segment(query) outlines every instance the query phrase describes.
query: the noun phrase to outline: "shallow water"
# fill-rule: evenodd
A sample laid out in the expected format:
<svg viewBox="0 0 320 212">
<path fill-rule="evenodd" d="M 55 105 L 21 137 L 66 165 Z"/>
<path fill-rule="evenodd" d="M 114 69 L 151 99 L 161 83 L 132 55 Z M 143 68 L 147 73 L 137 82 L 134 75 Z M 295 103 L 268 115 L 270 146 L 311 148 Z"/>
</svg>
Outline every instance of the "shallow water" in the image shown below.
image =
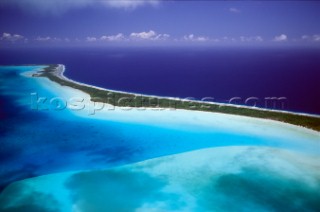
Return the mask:
<svg viewBox="0 0 320 212">
<path fill-rule="evenodd" d="M 264 147 L 255 147 L 243 146 L 241 147 L 224 147 L 208 149 L 164 157 L 122 167 L 105 170 L 54 174 L 18 182 L 11 185 L 0 195 L 0 210 L 7 211 L 91 211 L 97 212 L 114 211 L 317 211 L 320 207 L 319 201 L 320 195 L 320 166 L 315 160 L 319 160 L 319 156 L 315 158 L 296 152 Z"/>
<path fill-rule="evenodd" d="M 14 181 L 53 173 L 86 170 L 98 170 L 115 167 L 155 158 L 212 147 L 230 146 L 223 149 L 224 155 L 232 154 L 232 146 L 253 146 L 257 152 L 266 147 L 271 147 L 288 151 L 297 152 L 297 157 L 304 153 L 313 162 L 317 160 L 320 154 L 319 133 L 287 124 L 257 119 L 219 114 L 187 111 L 151 111 L 125 111 L 121 110 L 109 111 L 102 111 L 93 116 L 89 116 L 85 111 L 74 111 L 67 109 L 59 111 L 53 110 L 32 110 L 31 105 L 31 93 L 37 93 L 41 97 L 61 97 L 66 98 L 85 95 L 72 89 L 63 87 L 42 78 L 32 78 L 25 76 L 28 72 L 41 67 L 0 67 L 0 102 L 5 106 L 0 109 L 1 122 L 0 126 L 1 140 L 0 155 L 1 159 L 0 182 L 2 189 Z M 282 185 L 287 189 L 286 184 L 291 182 L 289 178 L 271 177 L 255 165 L 253 169 L 249 168 L 249 172 L 244 166 L 243 174 L 231 172 L 221 181 L 228 184 L 246 183 L 244 190 L 255 192 L 255 188 L 252 184 L 252 178 L 246 176 L 257 176 L 265 181 L 271 181 L 271 186 Z M 26 207 L 23 202 L 9 207 L 6 199 L 17 183 L 7 188 L 0 198 L 1 206 L 3 211 L 9 211 L 10 207 Z M 163 186 L 161 181 L 159 185 L 142 172 L 133 177 L 140 182 L 149 181 L 151 189 L 159 190 Z M 212 186 L 207 184 L 199 193 L 192 194 L 194 201 L 207 201 L 213 198 L 228 198 L 219 196 L 209 197 L 203 193 Z M 107 192 L 118 187 L 122 181 L 115 182 L 108 175 L 105 182 L 103 176 L 100 182 L 107 184 L 101 192 Z M 159 198 L 161 208 L 161 197 L 156 195 L 152 201 L 152 206 L 147 205 L 137 205 L 144 201 L 133 200 L 129 210 L 139 207 L 146 207 L 142 211 L 149 207 L 156 207 L 154 201 Z M 132 182 L 132 191 L 119 191 L 119 195 L 128 195 L 141 189 Z M 34 197 L 21 195 L 30 188 L 19 187 L 17 198 L 32 198 Z M 62 183 L 61 188 L 66 183 L 61 181 L 62 176 L 52 175 L 50 182 Z M 197 156 L 188 158 L 183 164 L 187 170 L 190 164 L 195 163 Z M 248 155 L 246 160 L 262 161 L 259 154 Z M 52 201 L 60 195 L 54 192 L 42 196 L 46 201 L 50 201 L 49 196 L 54 196 Z M 36 179 L 28 181 L 32 183 L 31 189 L 38 186 L 46 188 Z M 178 196 L 176 195 L 166 197 L 164 208 Z M 261 202 L 252 202 L 249 207 L 261 207 L 268 210 Z M 59 201 L 64 202 L 68 201 L 65 187 L 61 189 L 64 194 Z M 319 207 L 311 200 L 300 207 Z M 268 203 L 274 201 L 276 197 L 271 194 L 264 201 Z M 282 164 L 285 171 L 293 164 L 291 157 L 289 164 Z M 318 195 L 316 189 L 310 189 L 304 193 Z M 318 183 L 319 178 L 312 172 L 309 176 Z M 83 188 L 76 188 L 75 196 L 80 195 Z M 306 179 L 299 179 L 298 186 L 304 185 Z M 178 174 L 168 168 L 166 175 Z M 175 207 L 180 211 L 179 206 L 171 206 L 162 210 L 171 210 Z M 149 195 L 148 191 L 140 194 L 142 199 Z M 235 160 L 232 164 L 224 163 L 238 166 L 242 165 Z M 217 160 L 221 163 L 226 159 L 221 156 Z M 93 197 L 85 197 L 93 200 L 92 205 L 97 198 Z M 106 208 L 98 208 L 94 211 L 102 211 Z M 108 187 L 108 182 L 113 182 L 112 187 Z M 218 210 L 225 206 L 217 205 Z M 86 211 L 93 211 L 83 206 L 78 207 L 84 207 Z M 209 206 L 200 206 L 211 210 Z M 85 180 L 89 185 L 92 180 Z M 37 202 L 32 207 L 40 206 Z M 218 173 L 214 178 L 221 174 L 218 168 Z M 211 162 L 203 160 L 203 164 Z M 277 162 L 268 165 L 275 166 Z M 41 208 L 31 208 L 35 211 Z M 109 205 L 110 208 L 119 206 Z M 155 159 L 155 166 L 159 162 Z M 115 202 L 123 199 L 111 200 Z M 276 153 L 273 157 L 280 156 Z M 302 168 L 307 164 L 302 163 Z M 301 192 L 293 190 L 289 192 Z M 211 155 L 219 152 L 215 151 Z"/>
</svg>

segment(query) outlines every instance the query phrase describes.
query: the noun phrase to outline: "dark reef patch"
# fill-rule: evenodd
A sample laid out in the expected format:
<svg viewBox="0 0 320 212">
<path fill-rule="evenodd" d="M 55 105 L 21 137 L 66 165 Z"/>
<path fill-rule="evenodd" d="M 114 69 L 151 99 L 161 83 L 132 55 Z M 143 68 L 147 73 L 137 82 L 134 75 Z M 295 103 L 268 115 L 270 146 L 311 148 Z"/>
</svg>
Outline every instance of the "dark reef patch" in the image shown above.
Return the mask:
<svg viewBox="0 0 320 212">
<path fill-rule="evenodd" d="M 114 211 L 131 211 L 142 206 L 144 202 L 150 203 L 160 201 L 177 202 L 178 197 L 172 194 L 164 193 L 160 190 L 167 184 L 159 178 L 155 178 L 145 173 L 138 171 L 131 171 L 123 169 L 117 169 L 115 170 L 101 171 L 87 172 L 73 175 L 66 184 L 66 186 L 71 192 L 72 201 L 78 204 L 81 211 L 93 211 L 97 212 Z"/>
<path fill-rule="evenodd" d="M 12 185 L 5 190 L 5 195 L 2 195 L 0 199 L 0 212 L 60 212 L 59 207 L 58 201 L 51 195 L 44 194 L 39 192 L 31 191 L 29 190 L 30 194 L 26 195 L 19 199 L 18 197 L 22 194 L 28 191 L 29 188 L 22 183 L 18 183 Z"/>
<path fill-rule="evenodd" d="M 226 174 L 214 179 L 207 187 L 203 193 L 203 195 L 199 200 L 202 205 L 210 210 L 215 210 L 217 207 L 223 210 L 236 211 L 243 211 L 245 208 L 255 210 L 262 209 L 268 211 L 320 211 L 320 181 L 313 187 L 306 182 L 282 176 L 279 174 L 270 172 L 266 170 L 254 167 L 246 167 L 238 174 Z M 217 201 L 217 193 L 220 195 L 219 201 Z M 233 203 L 242 202 L 241 206 Z"/>
</svg>

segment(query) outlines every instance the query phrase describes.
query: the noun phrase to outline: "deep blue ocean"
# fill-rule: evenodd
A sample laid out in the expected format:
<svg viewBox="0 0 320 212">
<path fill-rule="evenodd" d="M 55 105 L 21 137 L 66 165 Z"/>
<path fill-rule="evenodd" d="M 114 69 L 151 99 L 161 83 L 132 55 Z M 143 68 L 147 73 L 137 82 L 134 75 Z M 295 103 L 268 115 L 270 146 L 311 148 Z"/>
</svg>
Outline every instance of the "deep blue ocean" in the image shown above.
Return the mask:
<svg viewBox="0 0 320 212">
<path fill-rule="evenodd" d="M 45 64 L 65 64 L 67 69 L 66 76 L 78 81 L 110 89 L 146 94 L 184 98 L 189 97 L 199 99 L 210 97 L 219 102 L 227 102 L 234 97 L 240 97 L 232 103 L 250 105 L 254 103 L 244 101 L 252 96 L 258 98 L 256 102 L 258 107 L 273 107 L 270 103 L 265 103 L 265 98 L 272 97 L 286 97 L 286 101 L 282 109 L 279 104 L 274 108 L 292 111 L 320 114 L 320 49 L 284 48 L 279 49 L 271 48 L 189 48 L 175 48 L 152 47 L 148 48 L 41 48 L 7 49 L 0 50 L 0 65 Z"/>
</svg>

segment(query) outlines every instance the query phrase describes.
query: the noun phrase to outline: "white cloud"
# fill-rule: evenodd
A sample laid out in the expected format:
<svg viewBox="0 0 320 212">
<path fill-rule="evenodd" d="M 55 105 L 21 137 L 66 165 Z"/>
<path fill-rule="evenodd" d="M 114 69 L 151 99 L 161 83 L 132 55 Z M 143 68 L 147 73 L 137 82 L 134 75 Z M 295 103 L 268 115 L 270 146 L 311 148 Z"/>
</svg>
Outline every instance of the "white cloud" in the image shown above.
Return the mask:
<svg viewBox="0 0 320 212">
<path fill-rule="evenodd" d="M 199 41 L 207 41 L 208 39 L 209 38 L 201 37 L 197 37 L 196 40 Z"/>
<path fill-rule="evenodd" d="M 154 6 L 158 5 L 160 1 L 158 0 L 116 0 L 106 0 L 108 1 L 103 1 L 101 2 L 107 6 L 117 8 L 134 9 L 137 7 L 146 5 L 150 5 Z"/>
<path fill-rule="evenodd" d="M 264 39 L 260 36 L 252 36 L 250 37 L 240 36 L 240 41 L 243 42 L 262 42 L 263 40 Z"/>
<path fill-rule="evenodd" d="M 130 34 L 130 37 L 134 39 L 136 38 L 137 39 L 150 39 L 156 36 L 156 32 L 152 30 L 148 31 L 150 32 L 144 32 L 136 33 L 134 32 Z"/>
<path fill-rule="evenodd" d="M 120 41 L 125 39 L 125 36 L 121 33 L 116 34 L 118 35 L 112 35 L 108 36 L 104 35 L 106 36 L 101 36 L 100 40 L 103 41 Z"/>
<path fill-rule="evenodd" d="M 48 36 L 46 37 L 39 37 L 41 36 L 38 37 L 34 40 L 43 42 L 47 41 L 50 41 L 51 39 L 52 38 Z"/>
<path fill-rule="evenodd" d="M 219 39 L 218 40 L 222 42 L 235 42 L 240 41 L 238 39 L 231 37 L 225 36 Z"/>
<path fill-rule="evenodd" d="M 234 13 L 239 13 L 242 11 L 238 9 L 233 7 L 234 8 L 229 8 L 229 12 Z"/>
<path fill-rule="evenodd" d="M 3 33 L 3 34 L 0 39 L 2 40 L 6 40 L 10 38 L 11 36 L 11 34 L 9 33 Z"/>
<path fill-rule="evenodd" d="M 317 41 L 316 42 L 320 41 L 320 35 L 316 34 L 318 35 L 313 35 L 312 39 L 313 37 L 313 41 Z"/>
<path fill-rule="evenodd" d="M 168 34 L 159 34 L 153 39 L 156 40 L 166 40 L 170 38 L 170 35 Z"/>
<path fill-rule="evenodd" d="M 15 34 L 11 37 L 13 37 L 13 40 L 19 40 L 24 39 L 24 37 L 20 35 Z"/>
<path fill-rule="evenodd" d="M 49 37 L 51 36 L 43 37 L 39 36 L 35 39 L 34 39 L 35 41 L 42 42 L 58 42 L 63 41 L 63 39 L 55 37 Z M 66 41 L 69 39 L 64 39 L 64 41 Z"/>
<path fill-rule="evenodd" d="M 301 39 L 304 41 L 310 41 L 319 42 L 320 40 L 320 34 L 317 34 L 313 35 L 309 36 L 311 35 L 305 35 L 301 36 Z"/>
<path fill-rule="evenodd" d="M 264 39 L 260 36 L 253 37 L 255 38 L 255 41 L 262 42 L 263 40 Z"/>
<path fill-rule="evenodd" d="M 131 33 L 128 37 L 123 34 L 124 33 L 119 33 L 115 35 L 104 35 L 99 38 L 95 37 L 87 37 L 86 40 L 88 42 L 102 42 L 107 41 L 107 42 L 126 41 L 162 41 L 166 40 L 170 38 L 170 35 L 168 34 L 159 34 L 152 30 L 146 32 L 145 31 L 141 32 L 135 32 Z"/>
<path fill-rule="evenodd" d="M 185 35 L 184 38 L 184 40 L 189 41 L 195 41 L 204 42 L 209 40 L 209 38 L 202 36 L 196 36 L 193 34 L 188 34 L 190 35 Z"/>
<path fill-rule="evenodd" d="M 86 40 L 88 42 L 93 42 L 97 41 L 97 38 L 95 37 L 87 37 Z"/>
<path fill-rule="evenodd" d="M 149 5 L 155 6 L 161 2 L 158 0 L 1 0 L 0 5 L 12 5 L 20 7 L 22 9 L 32 12 L 36 11 L 44 13 L 59 14 L 63 13 L 71 9 L 83 8 L 85 7 L 94 5 L 99 6 L 104 6 L 107 8 L 134 9 L 140 6 Z"/>
<path fill-rule="evenodd" d="M 134 32 L 130 34 L 130 38 L 133 40 L 166 40 L 170 38 L 170 35 L 168 34 L 157 34 L 155 31 L 151 30 L 148 32 L 140 32 L 138 33 Z"/>
<path fill-rule="evenodd" d="M 17 34 L 3 33 L 3 34 L 0 38 L 0 40 L 12 42 L 21 41 L 27 41 L 27 40 L 24 36 Z"/>
<path fill-rule="evenodd" d="M 276 36 L 273 40 L 273 41 L 278 42 L 287 41 L 288 37 L 286 36 L 288 35 L 282 34 L 278 36 Z"/>
</svg>

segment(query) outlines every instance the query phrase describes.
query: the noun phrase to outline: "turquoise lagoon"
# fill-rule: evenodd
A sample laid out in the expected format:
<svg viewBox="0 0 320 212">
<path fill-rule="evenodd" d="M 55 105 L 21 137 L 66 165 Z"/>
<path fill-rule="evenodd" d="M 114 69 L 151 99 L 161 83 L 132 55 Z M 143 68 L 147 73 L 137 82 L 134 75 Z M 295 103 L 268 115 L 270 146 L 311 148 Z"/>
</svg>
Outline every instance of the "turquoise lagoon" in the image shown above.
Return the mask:
<svg viewBox="0 0 320 212">
<path fill-rule="evenodd" d="M 1 138 L 0 157 L 1 161 L 0 180 L 2 191 L 0 195 L 0 211 L 87 211 L 91 212 L 112 211 L 320 211 L 320 185 L 320 133 L 293 125 L 267 120 L 214 113 L 179 110 L 113 108 L 108 106 L 93 113 L 93 103 L 89 101 L 88 95 L 68 87 L 63 87 L 44 78 L 34 78 L 29 76 L 42 66 L 8 66 L 0 68 L 0 91 L 1 103 L 0 116 L 1 120 L 0 127 Z M 73 98 L 84 98 L 85 108 L 77 111 L 71 104 L 64 109 L 58 110 L 55 104 L 49 101 L 57 97 L 68 102 Z M 35 95 L 39 98 L 44 97 L 48 99 L 37 111 L 33 106 Z"/>
</svg>

